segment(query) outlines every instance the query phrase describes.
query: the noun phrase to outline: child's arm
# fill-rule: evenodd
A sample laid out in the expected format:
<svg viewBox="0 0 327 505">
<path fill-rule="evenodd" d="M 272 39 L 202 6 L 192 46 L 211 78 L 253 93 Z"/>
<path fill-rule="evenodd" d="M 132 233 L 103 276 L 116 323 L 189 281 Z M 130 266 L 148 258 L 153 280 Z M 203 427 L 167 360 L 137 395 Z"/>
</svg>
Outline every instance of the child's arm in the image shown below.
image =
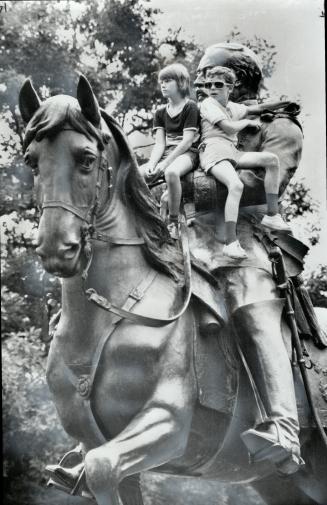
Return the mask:
<svg viewBox="0 0 327 505">
<path fill-rule="evenodd" d="M 247 106 L 247 115 L 258 115 L 268 109 L 271 110 L 275 110 L 288 105 L 292 102 L 288 101 L 285 101 L 269 102 L 270 101 L 260 104 Z"/>
<path fill-rule="evenodd" d="M 238 132 L 249 126 L 256 126 L 258 129 L 258 125 L 257 121 L 248 119 L 243 119 L 247 112 L 248 107 L 241 105 L 242 106 L 236 105 L 241 108 L 241 111 L 238 111 L 238 117 L 243 118 L 236 120 L 229 119 L 227 115 L 217 103 L 211 98 L 207 98 L 201 103 L 200 107 L 201 115 L 202 119 L 205 119 L 222 130 L 228 135 L 230 135 Z M 235 103 L 234 108 L 236 107 Z"/>
<path fill-rule="evenodd" d="M 164 170 L 179 156 L 183 154 L 188 151 L 191 147 L 194 140 L 196 134 L 196 130 L 183 130 L 183 138 L 175 148 L 169 155 L 165 160 L 160 163 L 160 170 Z"/>
<path fill-rule="evenodd" d="M 153 148 L 151 153 L 150 158 L 147 164 L 147 172 L 149 173 L 153 172 L 158 163 L 162 157 L 164 153 L 166 144 L 166 139 L 165 130 L 162 128 L 158 128 L 157 130 L 156 128 L 155 139 L 155 144 Z"/>
<path fill-rule="evenodd" d="M 256 127 L 258 130 L 260 127 L 259 123 L 256 120 L 244 119 L 233 121 L 228 119 L 224 119 L 217 122 L 218 126 L 228 135 L 240 132 L 240 131 L 249 126 Z"/>
</svg>

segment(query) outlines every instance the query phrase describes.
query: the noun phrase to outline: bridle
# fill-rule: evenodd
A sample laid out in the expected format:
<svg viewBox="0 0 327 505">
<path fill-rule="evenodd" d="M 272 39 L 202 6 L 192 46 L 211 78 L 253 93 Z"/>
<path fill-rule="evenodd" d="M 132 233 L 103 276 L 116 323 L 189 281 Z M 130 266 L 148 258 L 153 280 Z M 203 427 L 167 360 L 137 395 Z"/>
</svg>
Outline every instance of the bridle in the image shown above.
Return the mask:
<svg viewBox="0 0 327 505">
<path fill-rule="evenodd" d="M 162 327 L 175 321 L 181 317 L 188 307 L 191 297 L 192 292 L 191 285 L 191 266 L 187 234 L 186 220 L 181 222 L 182 236 L 181 244 L 183 259 L 185 283 L 185 299 L 181 308 L 176 315 L 166 319 L 161 319 L 144 316 L 129 311 L 132 305 L 127 303 L 121 308 L 114 305 L 107 299 L 97 293 L 95 289 L 91 288 L 86 289 L 86 283 L 89 269 L 93 259 L 93 246 L 92 241 L 97 240 L 105 242 L 111 245 L 130 246 L 137 246 L 145 244 L 145 240 L 139 236 L 130 238 L 109 236 L 99 232 L 96 228 L 96 220 L 99 208 L 100 196 L 105 171 L 107 170 L 109 174 L 109 181 L 110 183 L 112 169 L 109 165 L 102 149 L 98 158 L 97 172 L 94 196 L 92 201 L 89 207 L 80 207 L 76 206 L 71 203 L 60 200 L 50 200 L 43 202 L 40 209 L 41 213 L 47 208 L 61 208 L 71 213 L 83 221 L 83 224 L 81 228 L 82 248 L 87 260 L 87 264 L 82 273 L 82 277 L 84 286 L 84 292 L 88 299 L 103 309 L 116 315 L 121 319 L 127 319 L 134 323 L 141 324 L 152 327 Z M 139 286 L 135 287 L 130 294 L 128 298 L 134 300 L 134 303 L 141 300 L 147 289 L 153 281 L 157 273 L 152 275 L 148 275 L 146 281 L 142 280 Z M 64 128 L 60 131 L 76 131 L 72 128 Z"/>
</svg>

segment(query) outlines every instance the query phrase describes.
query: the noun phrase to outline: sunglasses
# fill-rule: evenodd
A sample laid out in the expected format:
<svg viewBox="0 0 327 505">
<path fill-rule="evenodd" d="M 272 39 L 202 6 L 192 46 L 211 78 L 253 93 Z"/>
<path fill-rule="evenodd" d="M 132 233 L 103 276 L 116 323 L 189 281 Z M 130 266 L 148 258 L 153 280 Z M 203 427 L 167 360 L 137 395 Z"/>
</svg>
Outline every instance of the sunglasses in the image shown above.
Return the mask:
<svg viewBox="0 0 327 505">
<path fill-rule="evenodd" d="M 210 81 L 211 82 L 206 82 L 204 86 L 207 89 L 211 89 L 212 87 L 216 89 L 221 89 L 226 86 L 226 83 L 225 83 L 221 81 L 212 82 Z"/>
</svg>

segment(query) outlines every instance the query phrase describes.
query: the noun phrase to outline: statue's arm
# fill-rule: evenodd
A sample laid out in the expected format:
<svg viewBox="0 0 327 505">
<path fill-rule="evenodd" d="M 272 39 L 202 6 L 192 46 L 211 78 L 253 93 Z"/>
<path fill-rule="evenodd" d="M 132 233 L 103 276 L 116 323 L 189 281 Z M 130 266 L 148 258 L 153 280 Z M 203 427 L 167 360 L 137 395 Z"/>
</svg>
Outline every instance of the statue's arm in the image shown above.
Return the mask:
<svg viewBox="0 0 327 505">
<path fill-rule="evenodd" d="M 297 169 L 301 159 L 303 144 L 303 135 L 299 126 L 290 119 L 286 118 L 276 118 L 271 123 L 267 123 L 262 126 L 262 141 L 260 151 L 267 151 L 277 155 L 280 163 L 280 194 L 282 194 L 286 188 L 290 180 Z"/>
<path fill-rule="evenodd" d="M 287 101 L 267 101 L 261 104 L 251 105 L 247 105 L 247 114 L 250 115 L 258 115 L 267 110 L 271 110 L 271 111 L 286 107 L 287 106 L 291 104 L 293 102 Z"/>
</svg>

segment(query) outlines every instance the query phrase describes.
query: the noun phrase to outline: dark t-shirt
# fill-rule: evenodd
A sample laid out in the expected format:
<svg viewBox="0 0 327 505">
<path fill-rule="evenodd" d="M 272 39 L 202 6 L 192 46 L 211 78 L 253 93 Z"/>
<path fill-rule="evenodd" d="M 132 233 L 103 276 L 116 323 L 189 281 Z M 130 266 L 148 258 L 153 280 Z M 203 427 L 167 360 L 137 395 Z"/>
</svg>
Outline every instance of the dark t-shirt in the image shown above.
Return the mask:
<svg viewBox="0 0 327 505">
<path fill-rule="evenodd" d="M 188 100 L 180 113 L 175 116 L 171 117 L 167 110 L 167 105 L 161 107 L 155 112 L 153 124 L 153 129 L 155 130 L 161 128 L 165 130 L 166 136 L 166 145 L 176 145 L 183 139 L 183 130 L 193 130 L 199 133 L 200 118 L 200 114 L 196 103 L 192 100 Z M 198 135 L 196 135 L 192 145 L 198 143 Z"/>
</svg>

